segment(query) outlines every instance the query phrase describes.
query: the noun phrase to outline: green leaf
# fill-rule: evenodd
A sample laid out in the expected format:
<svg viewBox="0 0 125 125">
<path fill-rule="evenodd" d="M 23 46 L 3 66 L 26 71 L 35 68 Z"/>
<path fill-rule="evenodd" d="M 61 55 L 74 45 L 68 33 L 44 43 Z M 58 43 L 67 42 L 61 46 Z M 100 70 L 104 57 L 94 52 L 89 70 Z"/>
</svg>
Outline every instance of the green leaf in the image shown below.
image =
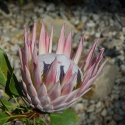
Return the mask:
<svg viewBox="0 0 125 125">
<path fill-rule="evenodd" d="M 12 69 L 6 54 L 0 47 L 0 84 L 4 86 L 6 86 L 7 79 L 8 75 L 8 73 L 12 71 Z"/>
<path fill-rule="evenodd" d="M 4 100 L 0 99 L 1 102 L 3 106 L 5 106 L 6 109 L 10 110 L 16 108 L 16 106 L 13 106 L 8 100 Z"/>
<path fill-rule="evenodd" d="M 22 90 L 24 89 L 23 86 L 22 82 L 19 82 L 16 77 L 14 73 L 12 72 L 9 77 L 11 78 L 8 78 L 8 79 L 5 89 L 6 94 L 10 96 L 11 97 L 13 97 L 13 95 L 16 96 L 23 96 Z"/>
<path fill-rule="evenodd" d="M 19 85 L 18 87 L 19 83 L 17 79 L 13 73 L 11 75 L 9 86 L 10 92 L 14 94 L 15 95 L 19 96 L 20 95 L 17 89 L 19 89 Z"/>
<path fill-rule="evenodd" d="M 5 86 L 7 79 L 3 73 L 3 72 L 0 67 L 0 84 L 4 86 Z"/>
<path fill-rule="evenodd" d="M 68 109 L 66 110 L 65 110 L 61 113 L 57 114 L 55 113 L 50 115 L 50 120 L 52 124 L 53 125 L 75 125 L 79 118 L 78 117 L 72 110 Z"/>
<path fill-rule="evenodd" d="M 8 96 L 12 97 L 13 94 L 17 96 L 21 95 L 20 94 L 22 95 L 21 89 L 23 88 L 20 89 L 21 85 L 18 81 L 16 77 L 13 72 L 13 70 L 11 66 L 7 56 L 5 52 L 0 48 L 0 84 L 4 86 L 5 86 L 5 91 Z"/>
<path fill-rule="evenodd" d="M 19 86 L 19 81 L 18 83 L 17 79 L 14 74 L 12 70 L 12 72 L 13 73 L 9 74 L 7 82 L 5 88 L 5 92 L 9 97 L 18 96 L 20 95 L 17 89 L 19 88 L 20 89 Z M 22 90 L 18 90 L 20 91 Z"/>
<path fill-rule="evenodd" d="M 8 120 L 10 117 L 4 113 L 2 112 L 0 112 L 0 125 L 4 125 Z"/>
<path fill-rule="evenodd" d="M 22 120 L 26 125 L 30 125 L 30 123 L 28 119 L 22 119 Z"/>
</svg>

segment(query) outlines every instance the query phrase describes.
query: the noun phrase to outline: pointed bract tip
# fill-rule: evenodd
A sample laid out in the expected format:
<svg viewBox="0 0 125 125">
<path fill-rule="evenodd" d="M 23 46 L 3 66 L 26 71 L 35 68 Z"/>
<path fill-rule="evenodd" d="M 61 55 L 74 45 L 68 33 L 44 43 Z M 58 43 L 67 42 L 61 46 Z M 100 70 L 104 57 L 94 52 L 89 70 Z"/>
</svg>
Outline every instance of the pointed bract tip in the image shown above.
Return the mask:
<svg viewBox="0 0 125 125">
<path fill-rule="evenodd" d="M 41 21 L 42 25 L 44 25 L 44 21 L 43 20 Z"/>
<path fill-rule="evenodd" d="M 105 49 L 106 48 L 101 48 L 100 51 L 104 51 Z"/>
<path fill-rule="evenodd" d="M 24 29 L 27 28 L 25 24 L 24 26 Z"/>
</svg>

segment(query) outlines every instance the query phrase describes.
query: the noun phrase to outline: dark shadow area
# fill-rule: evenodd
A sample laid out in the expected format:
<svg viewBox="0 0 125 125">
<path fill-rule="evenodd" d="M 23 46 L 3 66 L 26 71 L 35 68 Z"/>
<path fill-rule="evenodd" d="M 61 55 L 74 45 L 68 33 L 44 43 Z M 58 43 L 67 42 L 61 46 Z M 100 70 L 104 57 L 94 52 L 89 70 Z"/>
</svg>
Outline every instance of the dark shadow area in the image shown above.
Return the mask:
<svg viewBox="0 0 125 125">
<path fill-rule="evenodd" d="M 71 8 L 69 7 L 76 6 L 80 6 L 87 9 L 85 10 L 88 12 L 92 12 L 96 13 L 105 12 L 115 13 L 124 14 L 125 12 L 125 0 L 44 0 L 44 1 L 49 3 L 51 2 L 55 4 L 55 5 L 59 5 L 63 3 L 64 4 L 68 7 Z M 15 0 L 17 1 L 13 0 L 0 0 L 0 9 L 6 13 L 7 14 L 9 14 L 9 10 L 7 5 L 9 1 L 10 2 L 11 2 L 17 5 L 18 6 L 23 6 L 24 3 L 26 5 L 28 2 L 28 0 L 24 0 L 23 3 L 20 3 L 20 0 Z M 42 0 L 33 0 L 31 1 L 35 3 L 38 2 L 42 2 Z"/>
</svg>

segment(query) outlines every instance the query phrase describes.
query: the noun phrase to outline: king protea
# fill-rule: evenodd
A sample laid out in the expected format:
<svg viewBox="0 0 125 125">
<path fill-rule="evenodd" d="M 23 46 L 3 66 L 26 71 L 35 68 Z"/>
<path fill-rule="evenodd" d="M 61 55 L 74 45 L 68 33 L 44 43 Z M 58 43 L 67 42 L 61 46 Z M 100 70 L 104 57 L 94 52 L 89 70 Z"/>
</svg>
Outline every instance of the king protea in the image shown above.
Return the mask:
<svg viewBox="0 0 125 125">
<path fill-rule="evenodd" d="M 63 26 L 61 32 L 56 49 L 56 50 L 53 54 L 52 51 L 52 45 L 53 31 L 53 27 L 52 27 L 50 36 L 50 38 L 46 32 L 45 27 L 43 22 L 42 21 L 42 26 L 40 34 L 39 43 L 37 43 L 36 36 L 36 23 L 34 23 L 33 31 L 32 35 L 32 39 L 30 38 L 30 34 L 29 30 L 25 27 L 24 28 L 25 35 L 24 42 L 24 48 L 22 49 L 19 48 L 19 53 L 21 65 L 21 71 L 24 89 L 23 91 L 30 104 L 33 108 L 37 109 L 43 112 L 51 113 L 54 112 L 58 112 L 69 107 L 76 102 L 78 98 L 82 96 L 92 88 L 89 88 L 102 69 L 106 62 L 106 61 L 100 64 L 101 61 L 103 57 L 102 55 L 104 51 L 104 48 L 101 49 L 99 54 L 96 56 L 94 56 L 94 52 L 98 42 L 98 39 L 93 45 L 85 59 L 84 59 L 82 64 L 80 67 L 77 65 L 79 60 L 82 53 L 83 48 L 84 34 L 82 37 L 79 44 L 76 52 L 74 56 L 72 57 L 71 58 L 72 44 L 72 30 L 69 34 L 67 40 L 65 37 L 65 23 Z"/>
</svg>

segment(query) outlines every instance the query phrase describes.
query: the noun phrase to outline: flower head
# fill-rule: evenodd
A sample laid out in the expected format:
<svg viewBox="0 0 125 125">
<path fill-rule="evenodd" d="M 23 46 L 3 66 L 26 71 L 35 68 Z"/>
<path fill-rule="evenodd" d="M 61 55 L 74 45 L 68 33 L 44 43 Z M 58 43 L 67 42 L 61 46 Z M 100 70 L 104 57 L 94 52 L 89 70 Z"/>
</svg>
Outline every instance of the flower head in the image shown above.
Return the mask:
<svg viewBox="0 0 125 125">
<path fill-rule="evenodd" d="M 24 48 L 22 49 L 19 48 L 19 53 L 21 65 L 21 71 L 23 82 L 24 89 L 24 93 L 30 104 L 33 108 L 38 109 L 43 112 L 47 112 L 50 113 L 54 112 L 58 112 L 69 107 L 76 102 L 78 98 L 82 96 L 91 89 L 90 88 L 90 87 L 93 82 L 100 72 L 104 65 L 105 65 L 106 61 L 104 61 L 100 66 L 100 63 L 103 57 L 102 56 L 104 49 L 102 48 L 99 53 L 95 58 L 94 53 L 94 52 L 98 42 L 98 40 L 96 41 L 90 50 L 88 54 L 79 69 L 78 65 L 77 65 L 79 60 L 82 53 L 83 48 L 84 34 L 82 37 L 78 46 L 76 53 L 73 57 L 71 57 L 72 43 L 72 32 L 70 32 L 68 37 L 69 38 L 65 39 L 65 24 L 63 25 L 60 36 L 55 53 L 52 53 L 52 44 L 53 32 L 53 28 L 52 26 L 50 37 L 48 35 L 45 30 L 45 27 L 43 21 L 42 23 L 42 27 L 41 29 L 39 43 L 36 42 L 36 23 L 34 23 L 32 39 L 30 38 L 30 34 L 29 30 L 25 27 L 24 28 L 25 35 L 24 44 Z M 38 49 L 37 47 L 38 44 Z"/>
</svg>

